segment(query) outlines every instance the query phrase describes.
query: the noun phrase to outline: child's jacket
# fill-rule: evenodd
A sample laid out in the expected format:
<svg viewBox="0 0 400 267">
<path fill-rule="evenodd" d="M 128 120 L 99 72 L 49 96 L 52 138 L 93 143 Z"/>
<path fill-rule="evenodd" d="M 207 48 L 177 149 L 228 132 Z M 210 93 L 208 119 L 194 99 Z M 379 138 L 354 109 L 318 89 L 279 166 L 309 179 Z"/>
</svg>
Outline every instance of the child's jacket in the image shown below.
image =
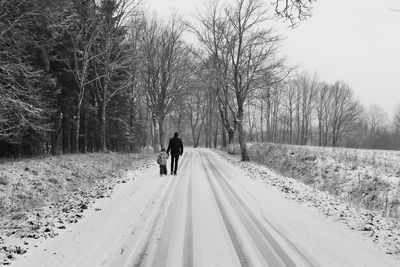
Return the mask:
<svg viewBox="0 0 400 267">
<path fill-rule="evenodd" d="M 161 151 L 158 156 L 157 159 L 157 163 L 160 165 L 166 165 L 167 163 L 168 155 L 165 151 Z"/>
</svg>

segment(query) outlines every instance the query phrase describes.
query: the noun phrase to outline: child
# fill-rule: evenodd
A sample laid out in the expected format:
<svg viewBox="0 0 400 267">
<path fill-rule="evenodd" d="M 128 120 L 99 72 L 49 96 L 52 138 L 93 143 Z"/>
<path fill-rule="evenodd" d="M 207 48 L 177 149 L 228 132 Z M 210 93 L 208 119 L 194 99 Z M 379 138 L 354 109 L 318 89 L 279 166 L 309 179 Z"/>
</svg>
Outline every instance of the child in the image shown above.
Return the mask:
<svg viewBox="0 0 400 267">
<path fill-rule="evenodd" d="M 160 176 L 164 175 L 163 174 L 167 175 L 167 169 L 166 165 L 167 163 L 168 155 L 165 150 L 165 148 L 162 148 L 160 153 L 159 153 L 157 158 L 157 162 L 160 166 Z"/>
</svg>

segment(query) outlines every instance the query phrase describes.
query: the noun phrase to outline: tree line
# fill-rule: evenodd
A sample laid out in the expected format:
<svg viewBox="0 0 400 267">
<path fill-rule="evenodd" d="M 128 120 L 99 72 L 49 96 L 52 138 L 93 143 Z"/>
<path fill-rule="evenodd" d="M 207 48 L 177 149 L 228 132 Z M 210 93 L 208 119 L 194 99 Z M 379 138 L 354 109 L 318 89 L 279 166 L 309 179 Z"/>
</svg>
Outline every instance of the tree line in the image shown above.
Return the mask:
<svg viewBox="0 0 400 267">
<path fill-rule="evenodd" d="M 140 143 L 130 141 L 144 133 L 139 115 L 143 115 L 141 110 L 136 108 L 136 93 L 133 89 L 132 71 L 133 66 L 132 55 L 133 49 L 127 38 L 129 29 L 126 22 L 131 12 L 135 12 L 135 3 L 122 0 L 110 1 L 59 0 L 55 1 L 35 0 L 24 0 L 20 1 L 4 0 L 0 12 L 0 150 L 2 155 L 30 155 L 40 153 L 103 151 L 109 147 L 117 150 L 129 145 L 133 151 Z"/>
<path fill-rule="evenodd" d="M 374 104 L 367 107 L 363 106 L 358 100 L 352 89 L 344 81 L 338 81 L 331 84 L 319 80 L 318 74 L 311 74 L 307 72 L 294 73 L 289 79 L 277 86 L 268 88 L 248 105 L 247 112 L 247 117 L 250 141 L 269 142 L 303 145 L 328 146 L 334 147 L 339 146 L 357 148 L 380 149 L 400 149 L 400 137 L 399 133 L 400 119 L 400 105 L 395 111 L 392 118 L 380 107 Z"/>
<path fill-rule="evenodd" d="M 168 135 L 173 131 L 181 132 L 188 144 L 231 148 L 234 143 L 240 144 L 242 160 L 248 160 L 246 141 L 261 141 L 317 145 L 366 147 L 374 143 L 377 148 L 392 148 L 400 127 L 400 114 L 395 124 L 381 124 L 381 118 L 376 118 L 377 112 L 366 113 L 355 97 L 351 89 L 343 82 L 327 84 L 308 74 L 294 75 L 294 68 L 288 66 L 280 50 L 281 39 L 271 26 L 269 8 L 275 11 L 275 15 L 287 19 L 292 26 L 309 16 L 314 0 L 298 1 L 275 1 L 271 7 L 266 0 L 235 0 L 223 5 L 211 2 L 190 22 L 175 14 L 165 20 L 149 14 L 138 0 L 18 0 L 3 0 L 0 12 L 0 156 L 26 156 L 46 153 L 50 154 L 102 151 L 138 151 L 146 147 L 155 151 L 165 146 Z M 187 43 L 185 36 L 189 32 L 198 39 L 198 46 Z"/>
</svg>

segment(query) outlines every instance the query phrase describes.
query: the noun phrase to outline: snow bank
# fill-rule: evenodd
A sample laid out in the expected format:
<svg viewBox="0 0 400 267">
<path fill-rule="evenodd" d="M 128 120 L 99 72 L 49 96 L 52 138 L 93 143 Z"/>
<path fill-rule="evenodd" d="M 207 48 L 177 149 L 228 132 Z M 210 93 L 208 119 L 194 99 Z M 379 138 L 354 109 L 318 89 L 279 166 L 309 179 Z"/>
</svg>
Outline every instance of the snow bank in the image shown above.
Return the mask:
<svg viewBox="0 0 400 267">
<path fill-rule="evenodd" d="M 29 159 L 14 161 L 6 161 L 0 165 L 0 264 L 9 265 L 15 254 L 24 254 L 30 246 L 45 238 L 56 236 L 58 231 L 66 228 L 69 223 L 75 223 L 82 217 L 82 213 L 97 199 L 110 196 L 114 185 L 121 183 L 125 183 L 127 179 L 134 179 L 133 170 L 147 168 L 153 164 L 155 155 L 151 154 L 90 153 L 92 154 L 74 154 L 36 159 Z"/>
</svg>

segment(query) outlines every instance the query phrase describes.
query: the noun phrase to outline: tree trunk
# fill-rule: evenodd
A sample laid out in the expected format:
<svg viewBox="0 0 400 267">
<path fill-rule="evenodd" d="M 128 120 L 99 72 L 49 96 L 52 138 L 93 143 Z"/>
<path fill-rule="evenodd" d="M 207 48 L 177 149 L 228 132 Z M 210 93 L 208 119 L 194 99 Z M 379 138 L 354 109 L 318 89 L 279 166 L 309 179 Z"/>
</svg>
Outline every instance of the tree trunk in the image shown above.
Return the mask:
<svg viewBox="0 0 400 267">
<path fill-rule="evenodd" d="M 156 128 L 157 122 L 155 116 L 153 115 L 152 132 L 152 141 L 153 149 L 154 153 L 158 152 L 157 149 L 157 139 Z"/>
<path fill-rule="evenodd" d="M 83 153 L 86 153 L 87 152 L 88 144 L 88 121 L 87 116 L 88 118 L 88 112 L 85 112 L 84 115 L 84 140 L 83 149 Z"/>
<path fill-rule="evenodd" d="M 59 139 L 60 134 L 63 130 L 63 114 L 61 113 L 59 117 L 53 132 L 52 131 L 51 138 L 52 143 L 51 146 L 51 154 L 53 155 L 57 155 L 60 153 L 59 149 L 59 145 L 60 137 Z M 61 147 L 61 151 L 62 153 L 62 149 Z"/>
<path fill-rule="evenodd" d="M 297 127 L 296 140 L 296 144 L 300 144 L 300 131 L 301 133 L 300 125 L 301 127 L 300 122 L 300 107 L 298 102 L 296 105 L 296 119 Z"/>
<path fill-rule="evenodd" d="M 208 119 L 209 121 L 208 126 L 209 124 L 208 135 L 208 147 L 210 147 L 212 146 L 213 128 L 213 124 L 214 104 L 213 97 L 210 93 L 209 106 Z"/>
<path fill-rule="evenodd" d="M 309 124 L 309 136 L 310 144 L 313 145 L 313 132 L 312 125 L 311 120 L 312 122 L 312 116 L 311 109 L 310 107 L 309 120 L 308 118 Z"/>
<path fill-rule="evenodd" d="M 252 125 L 253 127 L 252 122 L 250 108 L 250 106 L 248 106 L 248 111 L 247 109 L 248 114 L 247 118 L 248 116 L 247 122 L 248 120 L 249 137 L 249 141 L 252 142 L 253 142 L 253 132 Z"/>
<path fill-rule="evenodd" d="M 289 118 L 289 144 L 292 144 L 293 142 L 293 120 L 292 113 L 290 113 Z"/>
<path fill-rule="evenodd" d="M 241 153 L 241 160 L 244 161 L 249 161 L 250 159 L 247 152 L 246 144 L 244 135 L 243 124 L 243 108 L 241 104 L 239 102 L 238 113 L 238 132 L 239 142 Z"/>
<path fill-rule="evenodd" d="M 234 154 L 234 150 L 233 146 L 234 142 L 234 132 L 235 132 L 233 128 L 230 128 L 228 132 L 228 140 L 229 146 L 228 151 L 230 154 Z"/>
<path fill-rule="evenodd" d="M 146 106 L 146 113 L 145 117 L 146 127 L 146 151 L 149 152 L 149 149 L 151 141 L 151 135 L 152 129 L 150 115 L 150 111 L 148 103 Z"/>
<path fill-rule="evenodd" d="M 164 121 L 165 117 L 161 116 L 160 116 L 158 120 L 159 126 L 159 138 L 160 148 L 165 148 L 165 135 L 164 126 L 163 128 L 164 124 Z"/>
<path fill-rule="evenodd" d="M 203 127 L 204 123 L 203 122 L 200 126 L 199 130 L 197 134 L 196 141 L 195 139 L 194 147 L 197 148 L 199 143 L 200 137 Z"/>
<path fill-rule="evenodd" d="M 264 103 L 263 99 L 261 99 L 261 103 L 260 116 L 260 134 L 262 144 L 264 142 L 264 138 L 263 129 L 264 128 L 263 123 L 263 119 L 264 107 Z"/>
<path fill-rule="evenodd" d="M 107 151 L 106 140 L 106 105 L 104 101 L 103 100 L 101 104 L 100 121 L 99 125 L 100 129 L 100 146 L 99 150 L 103 152 Z"/>
<path fill-rule="evenodd" d="M 76 123 L 75 130 L 75 137 L 74 152 L 77 153 L 79 152 L 79 141 L 80 125 L 80 121 L 81 105 L 78 104 L 77 111 L 75 115 L 75 125 Z"/>
<path fill-rule="evenodd" d="M 197 147 L 196 141 L 195 128 L 191 122 L 192 141 L 194 149 L 195 148 Z"/>
<path fill-rule="evenodd" d="M 182 132 L 181 128 L 182 120 L 182 113 L 183 113 L 182 109 L 181 109 L 178 116 L 178 126 L 177 124 L 178 132 L 180 133 Z"/>
<path fill-rule="evenodd" d="M 131 88 L 130 103 L 129 121 L 129 131 L 131 135 L 132 133 L 135 116 L 134 111 L 135 102 L 134 99 L 134 89 L 133 87 Z M 135 151 L 135 147 L 134 142 L 131 141 L 129 145 L 130 146 L 130 150 L 131 152 Z"/>
<path fill-rule="evenodd" d="M 64 116 L 62 122 L 62 147 L 63 153 L 70 153 L 69 136 L 69 130 L 70 124 L 67 118 L 67 117 Z"/>
<path fill-rule="evenodd" d="M 270 88 L 267 89 L 266 102 L 266 132 L 267 142 L 271 142 L 271 107 L 270 92 Z"/>
<path fill-rule="evenodd" d="M 322 146 L 322 120 L 321 111 L 319 111 L 318 114 L 318 145 L 321 146 Z"/>
<path fill-rule="evenodd" d="M 277 142 L 278 132 L 279 128 L 278 127 L 278 114 L 279 104 L 278 100 L 275 100 L 273 114 L 273 132 L 272 130 L 273 136 L 273 142 Z"/>
<path fill-rule="evenodd" d="M 329 127 L 328 120 L 326 117 L 325 122 L 325 126 L 324 141 L 324 145 L 325 147 L 328 146 L 328 141 Z"/>
<path fill-rule="evenodd" d="M 228 147 L 227 146 L 226 130 L 225 127 L 223 123 L 221 123 L 221 127 L 222 143 L 222 147 L 224 148 Z"/>
<path fill-rule="evenodd" d="M 218 140 L 218 130 L 219 122 L 218 118 L 215 118 L 215 122 L 214 137 L 214 141 L 213 139 L 214 143 L 214 148 L 217 148 Z M 216 115 L 215 117 L 217 117 Z"/>
</svg>

